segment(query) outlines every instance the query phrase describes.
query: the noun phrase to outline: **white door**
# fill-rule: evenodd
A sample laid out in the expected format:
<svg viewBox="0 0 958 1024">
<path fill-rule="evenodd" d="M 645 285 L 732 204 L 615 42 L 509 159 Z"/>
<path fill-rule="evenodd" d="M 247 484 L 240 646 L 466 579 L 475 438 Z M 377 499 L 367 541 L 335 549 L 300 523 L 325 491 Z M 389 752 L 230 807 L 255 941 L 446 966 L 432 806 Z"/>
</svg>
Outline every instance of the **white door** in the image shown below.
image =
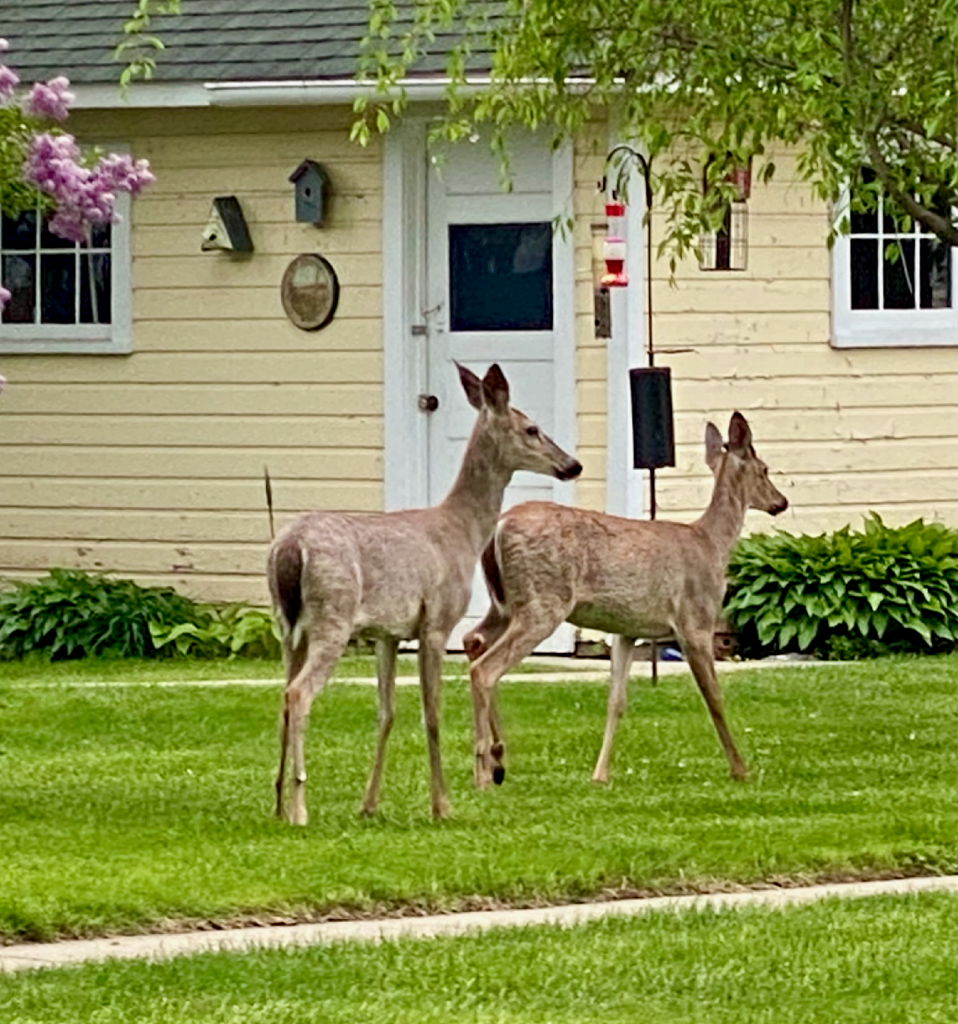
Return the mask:
<svg viewBox="0 0 958 1024">
<path fill-rule="evenodd" d="M 441 501 L 455 478 L 476 415 L 462 394 L 454 359 L 482 376 L 493 361 L 499 363 L 510 383 L 512 402 L 570 451 L 574 405 L 572 308 L 573 270 L 569 241 L 553 231 L 553 218 L 567 196 L 556 197 L 557 159 L 548 147 L 530 137 L 511 147 L 512 190 L 506 194 L 499 186 L 499 163 L 484 144 L 452 146 L 445 163 L 428 171 L 427 195 L 426 300 L 428 391 L 439 403 L 428 415 L 428 503 Z M 571 500 L 571 486 L 540 475 L 518 472 L 506 492 L 505 507 L 527 500 Z M 489 603 L 481 572 L 477 572 L 468 614 L 452 636 L 451 647 L 459 648 L 463 634 L 483 616 Z M 565 625 L 538 650 L 571 651 L 575 630 Z"/>
</svg>

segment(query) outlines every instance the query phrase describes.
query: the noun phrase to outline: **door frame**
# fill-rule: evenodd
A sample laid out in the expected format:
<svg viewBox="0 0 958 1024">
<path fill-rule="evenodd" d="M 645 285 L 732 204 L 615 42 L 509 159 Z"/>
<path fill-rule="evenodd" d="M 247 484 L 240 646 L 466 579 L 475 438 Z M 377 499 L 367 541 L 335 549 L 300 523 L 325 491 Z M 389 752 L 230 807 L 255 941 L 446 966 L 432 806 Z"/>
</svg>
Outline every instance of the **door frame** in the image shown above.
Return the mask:
<svg viewBox="0 0 958 1024">
<path fill-rule="evenodd" d="M 425 314 L 426 276 L 426 242 L 428 231 L 427 178 L 428 159 L 425 117 L 411 117 L 385 135 L 383 162 L 383 215 L 382 246 L 384 453 L 384 508 L 390 510 L 425 506 L 428 502 L 428 462 L 427 417 L 417 406 L 417 396 L 427 390 L 428 331 Z M 553 307 L 555 410 L 553 437 L 559 445 L 571 452 L 575 450 L 576 424 L 574 232 L 567 229 L 553 234 L 553 280 L 567 282 L 567 287 L 554 288 Z M 570 218 L 573 212 L 573 149 L 566 143 L 552 154 L 553 217 Z M 555 500 L 571 504 L 575 483 L 555 481 Z"/>
</svg>

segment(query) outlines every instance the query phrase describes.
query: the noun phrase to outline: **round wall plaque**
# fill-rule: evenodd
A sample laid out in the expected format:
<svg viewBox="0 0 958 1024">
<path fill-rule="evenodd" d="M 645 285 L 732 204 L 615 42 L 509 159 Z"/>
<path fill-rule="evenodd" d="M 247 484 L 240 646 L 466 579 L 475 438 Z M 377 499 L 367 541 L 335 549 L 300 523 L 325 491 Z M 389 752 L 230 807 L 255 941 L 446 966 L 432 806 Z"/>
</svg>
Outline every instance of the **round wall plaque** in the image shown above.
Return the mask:
<svg viewBox="0 0 958 1024">
<path fill-rule="evenodd" d="M 339 283 L 334 268 L 325 258 L 317 254 L 308 253 L 297 256 L 290 263 L 283 275 L 281 287 L 282 302 L 289 320 L 297 327 L 304 330 L 317 330 L 328 324 L 335 314 L 339 296 Z"/>
</svg>

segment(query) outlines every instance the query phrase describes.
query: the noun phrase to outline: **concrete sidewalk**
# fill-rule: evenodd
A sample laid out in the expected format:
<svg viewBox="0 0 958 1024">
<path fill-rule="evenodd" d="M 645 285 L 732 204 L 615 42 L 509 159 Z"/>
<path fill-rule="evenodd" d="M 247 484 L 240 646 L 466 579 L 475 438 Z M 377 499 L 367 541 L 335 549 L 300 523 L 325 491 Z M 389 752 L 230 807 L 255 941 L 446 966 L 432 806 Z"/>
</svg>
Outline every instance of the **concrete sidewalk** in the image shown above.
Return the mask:
<svg viewBox="0 0 958 1024">
<path fill-rule="evenodd" d="M 273 678 L 190 680 L 82 680 L 18 683 L 10 684 L 31 687 L 116 688 L 163 688 L 186 687 L 215 688 L 238 686 L 282 688 L 284 680 L 278 676 Z M 598 659 L 564 659 L 569 666 L 561 670 L 563 658 L 543 659 L 534 662 L 546 666 L 545 670 L 505 674 L 501 681 L 506 683 L 527 682 L 551 683 L 582 682 L 608 682 L 610 677 L 609 662 Z M 716 661 L 715 666 L 718 673 L 766 669 L 799 668 L 823 664 L 815 661 L 773 661 L 769 659 L 757 662 Z M 658 662 L 658 676 L 665 677 L 685 674 L 691 671 L 685 662 Z M 333 677 L 330 684 L 377 685 L 376 677 Z M 651 663 L 647 662 L 634 662 L 629 673 L 632 679 L 649 679 L 651 675 Z M 419 684 L 418 676 L 397 676 L 396 686 L 415 686 Z M 448 672 L 444 676 L 445 683 L 455 680 L 466 681 L 466 676 L 452 676 Z"/>
<path fill-rule="evenodd" d="M 630 916 L 656 911 L 763 905 L 777 907 L 804 903 L 828 897 L 860 898 L 872 895 L 939 891 L 958 892 L 958 877 L 950 876 L 853 883 L 828 884 L 789 889 L 773 889 L 703 895 L 659 897 L 525 909 L 472 912 L 430 916 L 331 922 L 282 926 L 240 928 L 172 934 L 153 934 L 0 947 L 0 973 L 119 959 L 156 960 L 202 952 L 239 951 L 263 948 L 312 945 L 346 941 L 376 942 L 403 937 L 430 937 L 473 933 L 493 928 L 549 924 L 569 926 L 609 916 Z"/>
</svg>

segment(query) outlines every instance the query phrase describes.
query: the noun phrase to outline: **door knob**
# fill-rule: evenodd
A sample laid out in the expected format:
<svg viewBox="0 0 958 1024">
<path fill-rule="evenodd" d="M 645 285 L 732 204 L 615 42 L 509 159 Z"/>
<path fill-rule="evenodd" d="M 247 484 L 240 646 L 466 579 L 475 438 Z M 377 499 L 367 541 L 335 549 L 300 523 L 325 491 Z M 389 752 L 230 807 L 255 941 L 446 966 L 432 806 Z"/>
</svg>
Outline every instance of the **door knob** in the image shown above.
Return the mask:
<svg viewBox="0 0 958 1024">
<path fill-rule="evenodd" d="M 429 394 L 420 394 L 418 397 L 418 407 L 420 411 L 430 413 L 436 411 L 439 406 L 439 400 L 437 396 Z"/>
</svg>

